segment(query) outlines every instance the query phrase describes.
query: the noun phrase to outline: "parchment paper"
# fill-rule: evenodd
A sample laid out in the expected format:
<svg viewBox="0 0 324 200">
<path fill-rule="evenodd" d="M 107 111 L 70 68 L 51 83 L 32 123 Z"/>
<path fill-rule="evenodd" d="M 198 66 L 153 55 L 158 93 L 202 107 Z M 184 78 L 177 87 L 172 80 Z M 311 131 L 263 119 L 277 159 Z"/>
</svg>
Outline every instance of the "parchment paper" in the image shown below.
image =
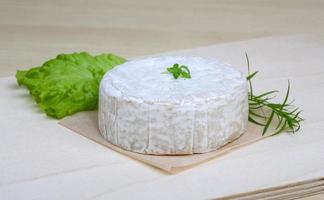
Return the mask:
<svg viewBox="0 0 324 200">
<path fill-rule="evenodd" d="M 89 112 L 82 112 L 72 116 L 66 118 L 59 122 L 62 126 L 70 129 L 79 134 L 94 141 L 120 153 L 149 165 L 163 170 L 169 173 L 174 174 L 189 169 L 202 163 L 218 157 L 227 153 L 258 141 L 265 138 L 261 136 L 260 129 L 252 124 L 249 124 L 248 129 L 243 135 L 234 141 L 226 145 L 220 149 L 207 153 L 200 154 L 182 155 L 148 155 L 136 153 L 125 150 L 110 143 L 103 138 L 100 134 L 97 123 L 97 111 L 91 111 Z"/>
</svg>

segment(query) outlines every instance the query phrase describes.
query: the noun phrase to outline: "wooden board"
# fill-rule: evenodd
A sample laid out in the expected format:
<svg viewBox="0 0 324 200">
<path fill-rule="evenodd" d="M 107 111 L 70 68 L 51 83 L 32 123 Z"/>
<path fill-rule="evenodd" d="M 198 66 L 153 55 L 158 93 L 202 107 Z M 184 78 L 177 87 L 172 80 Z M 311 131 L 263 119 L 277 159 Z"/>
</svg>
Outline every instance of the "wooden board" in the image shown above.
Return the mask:
<svg viewBox="0 0 324 200">
<path fill-rule="evenodd" d="M 37 108 L 25 89 L 18 88 L 14 77 L 0 78 L 0 104 L 1 108 L 0 123 L 1 130 L 0 151 L 0 174 L 0 199 L 114 199 L 121 198 L 150 199 L 155 198 L 168 199 L 172 198 L 183 199 L 195 199 L 200 198 L 207 199 L 254 191 L 317 178 L 324 176 L 324 137 L 323 133 L 324 129 L 324 109 L 321 105 L 324 100 L 323 90 L 324 86 L 323 56 L 324 48 L 324 36 L 288 36 L 252 40 L 212 46 L 172 53 L 173 54 L 206 56 L 216 58 L 234 65 L 240 70 L 245 71 L 246 67 L 244 55 L 245 50 L 249 54 L 253 69 L 260 71 L 255 81 L 256 92 L 271 89 L 285 90 L 289 78 L 292 85 L 291 96 L 296 99 L 295 103 L 303 108 L 306 120 L 303 124 L 301 132 L 294 135 L 282 135 L 264 140 L 206 163 L 198 167 L 173 176 L 168 176 L 159 171 L 137 162 L 76 134 L 61 126 L 57 125 L 57 121 L 48 118 Z"/>
</svg>

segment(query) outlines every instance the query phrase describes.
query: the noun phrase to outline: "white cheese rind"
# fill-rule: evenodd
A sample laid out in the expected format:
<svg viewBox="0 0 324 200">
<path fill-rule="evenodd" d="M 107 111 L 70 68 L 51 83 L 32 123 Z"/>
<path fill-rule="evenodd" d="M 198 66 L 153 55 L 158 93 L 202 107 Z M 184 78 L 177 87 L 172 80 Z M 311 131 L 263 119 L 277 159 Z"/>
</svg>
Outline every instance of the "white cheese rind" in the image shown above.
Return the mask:
<svg viewBox="0 0 324 200">
<path fill-rule="evenodd" d="M 161 56 L 130 61 L 115 68 L 107 73 L 102 80 L 100 85 L 98 118 L 100 131 L 104 138 L 110 142 L 125 149 L 136 152 L 148 154 L 187 154 L 208 152 L 217 149 L 241 135 L 246 130 L 248 114 L 247 85 L 245 77 L 239 72 L 225 64 L 212 60 L 195 57 L 183 57 Z M 192 79 L 174 79 L 171 74 L 160 74 L 168 67 L 175 63 L 187 65 L 191 71 Z"/>
</svg>

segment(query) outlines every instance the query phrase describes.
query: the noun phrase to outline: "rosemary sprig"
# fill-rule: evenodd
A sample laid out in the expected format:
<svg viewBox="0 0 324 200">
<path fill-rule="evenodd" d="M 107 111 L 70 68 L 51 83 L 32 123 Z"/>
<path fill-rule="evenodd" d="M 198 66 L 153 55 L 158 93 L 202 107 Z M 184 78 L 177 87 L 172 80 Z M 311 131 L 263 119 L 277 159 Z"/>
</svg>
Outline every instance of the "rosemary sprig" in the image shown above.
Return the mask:
<svg viewBox="0 0 324 200">
<path fill-rule="evenodd" d="M 250 70 L 250 64 L 249 57 L 245 53 L 248 67 L 248 74 L 247 79 L 249 87 L 248 97 L 249 105 L 249 121 L 253 123 L 263 127 L 262 135 L 266 134 L 270 128 L 270 126 L 274 126 L 274 131 L 271 136 L 279 134 L 285 131 L 295 133 L 300 129 L 300 122 L 304 120 L 300 115 L 301 111 L 298 107 L 292 105 L 293 101 L 289 102 L 288 101 L 290 90 L 290 83 L 288 80 L 288 85 L 285 97 L 282 103 L 274 103 L 269 101 L 275 97 L 274 95 L 279 91 L 275 90 L 268 91 L 258 95 L 253 94 L 253 89 L 252 80 L 258 72 L 258 71 L 251 73 Z"/>
</svg>

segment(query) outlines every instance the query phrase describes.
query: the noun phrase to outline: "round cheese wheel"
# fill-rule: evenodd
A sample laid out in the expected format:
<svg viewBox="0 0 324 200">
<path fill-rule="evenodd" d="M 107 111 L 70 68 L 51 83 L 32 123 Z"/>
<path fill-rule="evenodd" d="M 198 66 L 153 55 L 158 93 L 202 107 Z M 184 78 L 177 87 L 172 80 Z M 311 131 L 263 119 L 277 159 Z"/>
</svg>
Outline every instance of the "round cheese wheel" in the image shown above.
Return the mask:
<svg viewBox="0 0 324 200">
<path fill-rule="evenodd" d="M 217 61 L 198 57 L 160 56 L 133 60 L 118 66 L 106 73 L 100 84 L 98 120 L 100 132 L 104 138 L 113 144 L 130 151 L 147 154 L 184 154 L 203 153 L 218 149 L 227 143 L 237 138 L 246 130 L 248 118 L 248 99 L 246 78 L 238 71 L 227 65 Z M 187 66 L 192 74 L 190 79 L 180 77 L 176 80 L 172 74 L 167 72 L 167 67 L 171 67 L 176 63 Z"/>
</svg>

